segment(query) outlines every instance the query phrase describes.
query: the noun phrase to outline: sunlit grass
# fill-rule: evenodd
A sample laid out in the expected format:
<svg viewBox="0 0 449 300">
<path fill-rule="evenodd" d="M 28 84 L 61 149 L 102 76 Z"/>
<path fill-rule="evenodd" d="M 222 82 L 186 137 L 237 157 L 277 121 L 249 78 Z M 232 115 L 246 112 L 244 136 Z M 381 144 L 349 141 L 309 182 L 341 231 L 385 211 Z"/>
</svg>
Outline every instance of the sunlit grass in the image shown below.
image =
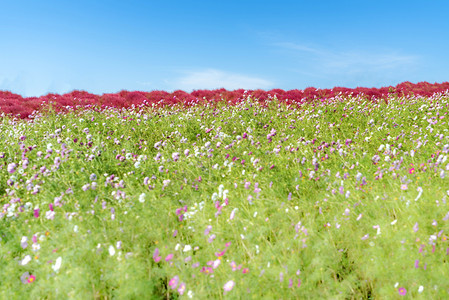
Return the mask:
<svg viewBox="0 0 449 300">
<path fill-rule="evenodd" d="M 249 99 L 234 106 L 221 102 L 209 106 L 133 109 L 77 110 L 65 114 L 49 112 L 30 121 L 2 118 L 0 125 L 0 239 L 0 299 L 27 298 L 170 298 L 252 298 L 256 299 L 329 298 L 345 299 L 356 298 L 389 299 L 407 296 L 426 299 L 447 297 L 449 210 L 447 206 L 449 168 L 448 95 L 439 95 L 431 98 L 394 98 L 376 103 L 357 98 L 299 107 L 289 106 L 277 101 L 261 103 Z"/>
</svg>

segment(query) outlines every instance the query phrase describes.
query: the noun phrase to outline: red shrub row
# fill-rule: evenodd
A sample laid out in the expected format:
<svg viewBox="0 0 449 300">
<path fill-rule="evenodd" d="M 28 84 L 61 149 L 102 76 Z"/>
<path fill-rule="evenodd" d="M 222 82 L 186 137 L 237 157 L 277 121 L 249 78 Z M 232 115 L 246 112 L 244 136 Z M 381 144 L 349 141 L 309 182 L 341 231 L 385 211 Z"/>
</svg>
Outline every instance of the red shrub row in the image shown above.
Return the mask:
<svg viewBox="0 0 449 300">
<path fill-rule="evenodd" d="M 449 82 L 437 83 L 420 82 L 416 84 L 409 82 L 404 82 L 394 87 L 370 88 L 358 87 L 353 89 L 341 87 L 336 87 L 332 89 L 317 89 L 310 87 L 303 90 L 292 90 L 286 91 L 279 89 L 273 89 L 269 91 L 259 90 L 240 90 L 229 91 L 224 89 L 208 90 L 196 90 L 190 93 L 178 90 L 171 93 L 163 91 L 142 92 L 138 91 L 123 91 L 113 94 L 104 94 L 100 96 L 83 91 L 76 90 L 66 94 L 49 94 L 39 97 L 30 97 L 26 98 L 8 91 L 0 91 L 0 113 L 10 114 L 22 118 L 28 118 L 33 111 L 37 111 L 49 105 L 56 111 L 62 111 L 69 107 L 84 106 L 88 105 L 106 107 L 104 106 L 120 108 L 143 105 L 157 105 L 155 106 L 182 104 L 188 106 L 198 103 L 225 101 L 235 103 L 249 96 L 256 99 L 260 102 L 264 102 L 275 97 L 280 100 L 290 103 L 301 103 L 313 101 L 322 101 L 326 99 L 337 97 L 358 96 L 362 95 L 368 99 L 373 100 L 385 99 L 391 95 L 404 96 L 431 96 L 435 93 L 449 91 Z"/>
</svg>

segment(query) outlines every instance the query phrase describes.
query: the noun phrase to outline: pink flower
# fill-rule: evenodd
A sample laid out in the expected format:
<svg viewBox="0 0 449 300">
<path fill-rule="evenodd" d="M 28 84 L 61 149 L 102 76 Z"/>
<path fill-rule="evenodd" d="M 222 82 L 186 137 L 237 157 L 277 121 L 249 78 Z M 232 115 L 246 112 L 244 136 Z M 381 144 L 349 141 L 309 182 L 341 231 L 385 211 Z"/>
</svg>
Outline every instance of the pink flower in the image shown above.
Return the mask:
<svg viewBox="0 0 449 300">
<path fill-rule="evenodd" d="M 235 282 L 231 280 L 229 281 L 228 282 L 224 284 L 223 288 L 225 293 L 231 291 L 235 285 Z"/>
<path fill-rule="evenodd" d="M 204 232 L 204 235 L 208 235 L 210 232 L 212 228 L 212 226 L 210 225 L 208 225 Z"/>
<path fill-rule="evenodd" d="M 26 272 L 22 274 L 20 278 L 23 284 L 26 284 L 34 282 L 36 279 L 35 275 L 32 275 L 28 272 Z"/>
<path fill-rule="evenodd" d="M 7 167 L 7 171 L 12 174 L 16 171 L 17 164 L 13 163 L 9 164 Z"/>
<path fill-rule="evenodd" d="M 172 254 L 170 254 L 166 256 L 165 261 L 167 261 L 167 262 L 171 260 L 172 259 L 174 255 Z"/>
<path fill-rule="evenodd" d="M 34 212 L 34 217 L 37 218 L 39 217 L 39 209 L 34 209 L 33 214 Z"/>
<path fill-rule="evenodd" d="M 413 228 L 414 232 L 417 232 L 419 228 L 418 223 L 419 222 L 416 222 Z"/>
<path fill-rule="evenodd" d="M 160 249 L 156 248 L 153 255 L 153 258 L 155 262 L 159 262 L 161 260 L 161 256 L 159 256 L 159 250 Z"/>
<path fill-rule="evenodd" d="M 201 270 L 202 273 L 212 274 L 214 272 L 212 268 L 210 267 L 203 267 Z"/>
<path fill-rule="evenodd" d="M 403 296 L 406 295 L 407 291 L 405 288 L 402 287 L 398 289 L 398 291 L 399 295 Z"/>
<path fill-rule="evenodd" d="M 226 249 L 222 250 L 221 252 L 217 252 L 214 254 L 218 257 L 222 256 L 226 253 Z"/>
<path fill-rule="evenodd" d="M 169 281 L 169 285 L 171 289 L 175 289 L 178 285 L 179 281 L 179 277 L 177 275 L 175 276 Z"/>
<path fill-rule="evenodd" d="M 179 285 L 178 292 L 181 294 L 179 295 L 183 295 L 183 292 L 184 294 L 186 288 L 186 284 L 183 282 Z"/>
</svg>

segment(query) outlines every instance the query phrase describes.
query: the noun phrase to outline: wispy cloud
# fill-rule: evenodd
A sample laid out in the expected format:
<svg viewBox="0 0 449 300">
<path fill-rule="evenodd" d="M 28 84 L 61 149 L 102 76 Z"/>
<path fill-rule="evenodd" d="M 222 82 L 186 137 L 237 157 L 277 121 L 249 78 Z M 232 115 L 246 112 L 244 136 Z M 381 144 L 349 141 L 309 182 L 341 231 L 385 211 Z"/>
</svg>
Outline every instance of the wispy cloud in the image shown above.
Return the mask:
<svg viewBox="0 0 449 300">
<path fill-rule="evenodd" d="M 271 44 L 281 51 L 281 55 L 288 60 L 289 64 L 285 70 L 299 75 L 296 82 L 302 82 L 310 86 L 324 87 L 341 86 L 353 87 L 358 86 L 383 86 L 401 82 L 406 80 L 411 81 L 415 80 L 420 77 L 419 67 L 422 67 L 422 57 L 398 50 L 385 48 L 381 49 L 375 46 L 356 49 L 342 46 L 338 48 L 331 48 L 316 44 L 312 46 L 306 43 L 278 42 L 272 42 Z"/>
<path fill-rule="evenodd" d="M 328 73 L 343 73 L 348 74 L 362 72 L 380 72 L 403 69 L 416 66 L 419 60 L 419 56 L 399 53 L 396 51 L 362 51 L 358 50 L 336 51 L 318 47 L 311 47 L 304 45 L 286 42 L 287 43 L 276 43 L 275 45 L 281 48 L 293 51 L 304 61 L 312 62 L 315 67 L 320 69 L 321 72 Z"/>
<path fill-rule="evenodd" d="M 25 72 L 21 72 L 15 76 L 8 77 L 1 79 L 0 77 L 0 90 L 7 90 L 25 97 L 36 97 L 44 95 L 50 93 L 57 93 L 61 94 L 69 92 L 72 88 L 70 84 L 61 81 L 48 78 L 44 76 L 33 76 Z"/>
<path fill-rule="evenodd" d="M 266 79 L 235 73 L 231 73 L 215 69 L 206 69 L 206 70 L 183 72 L 185 75 L 179 78 L 170 84 L 174 89 L 179 89 L 187 91 L 191 91 L 197 89 L 211 89 L 224 88 L 230 90 L 241 89 L 271 89 L 275 84 L 271 81 Z"/>
</svg>

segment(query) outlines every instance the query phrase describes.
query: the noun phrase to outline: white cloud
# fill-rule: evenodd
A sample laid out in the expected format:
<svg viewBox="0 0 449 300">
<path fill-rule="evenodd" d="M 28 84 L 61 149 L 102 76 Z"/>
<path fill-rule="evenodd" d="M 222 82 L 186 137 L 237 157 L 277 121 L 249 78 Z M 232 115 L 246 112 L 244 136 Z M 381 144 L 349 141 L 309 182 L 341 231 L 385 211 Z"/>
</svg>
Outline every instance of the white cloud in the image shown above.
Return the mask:
<svg viewBox="0 0 449 300">
<path fill-rule="evenodd" d="M 207 70 L 186 72 L 186 75 L 180 78 L 171 84 L 174 89 L 178 89 L 186 91 L 190 91 L 198 89 L 213 89 L 224 88 L 228 90 L 243 89 L 269 89 L 273 87 L 274 83 L 268 80 L 256 77 L 253 77 L 241 74 L 225 72 L 220 70 L 212 69 L 205 69 Z"/>
</svg>

